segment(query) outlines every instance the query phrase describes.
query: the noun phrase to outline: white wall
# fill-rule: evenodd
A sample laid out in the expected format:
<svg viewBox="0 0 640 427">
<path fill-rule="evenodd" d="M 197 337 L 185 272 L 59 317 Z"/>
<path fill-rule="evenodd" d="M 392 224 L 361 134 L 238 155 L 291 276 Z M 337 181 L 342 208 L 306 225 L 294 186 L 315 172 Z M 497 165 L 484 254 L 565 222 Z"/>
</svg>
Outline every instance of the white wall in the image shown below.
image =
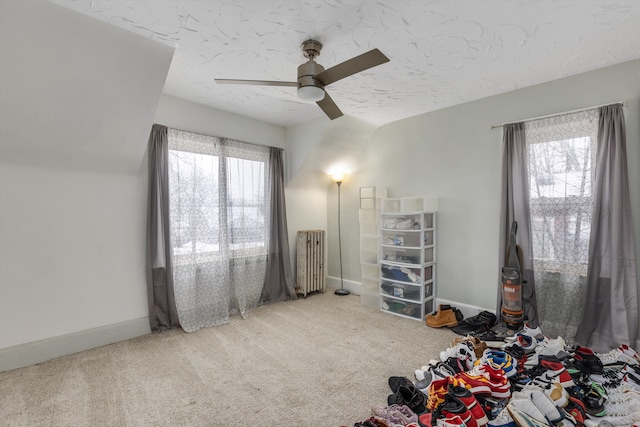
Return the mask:
<svg viewBox="0 0 640 427">
<path fill-rule="evenodd" d="M 145 253 L 146 189 L 144 183 L 136 176 L 69 171 L 17 165 L 2 164 L 0 170 L 0 323 L 0 349 L 147 316 L 145 281 Z"/>
<path fill-rule="evenodd" d="M 52 351 L 32 344 L 110 325 L 132 322 L 124 333 L 117 336 L 101 329 L 97 345 L 148 331 L 146 292 L 144 286 L 145 198 L 146 189 L 138 176 L 154 114 L 173 54 L 173 48 L 42 0 L 0 2 L 0 203 L 0 351 L 0 369 L 4 369 L 7 361 L 33 361 L 84 348 L 83 340 L 69 339 Z"/>
<path fill-rule="evenodd" d="M 345 116 L 333 121 L 323 116 L 287 129 L 287 164 L 288 174 L 286 194 L 288 227 L 292 261 L 295 271 L 295 240 L 297 231 L 312 229 L 327 230 L 327 243 L 328 273 L 330 277 L 339 277 L 338 238 L 335 225 L 337 221 L 337 188 L 328 174 L 337 168 L 352 174 L 358 173 L 365 155 L 365 145 L 376 129 L 373 125 L 354 118 Z M 342 187 L 343 201 L 351 197 L 354 188 L 349 188 L 349 176 Z M 360 269 L 356 260 L 356 264 L 343 263 L 347 269 Z M 343 250 L 354 242 L 343 237 Z M 343 223 L 343 235 L 348 232 Z M 343 212 L 342 218 L 346 221 L 347 215 Z M 352 271 L 351 278 L 358 272 Z"/>
<path fill-rule="evenodd" d="M 356 187 L 372 185 L 387 186 L 391 197 L 435 195 L 439 197 L 438 238 L 438 275 L 439 297 L 450 300 L 491 309 L 495 308 L 499 269 L 498 252 L 498 230 L 500 198 L 502 129 L 491 130 L 489 126 L 555 113 L 625 100 L 629 173 L 637 255 L 640 252 L 640 59 L 620 65 L 575 76 L 410 118 L 384 126 L 377 131 L 366 146 L 368 154 L 360 169 L 343 188 L 343 205 L 347 213 L 347 244 L 343 244 L 344 260 L 349 263 L 344 277 L 359 281 Z M 336 261 L 329 264 L 329 271 L 336 273 Z M 335 233 L 334 224 L 330 223 L 329 232 Z M 343 242 L 345 225 L 343 221 Z M 329 218 L 334 214 L 329 210 Z"/>
<path fill-rule="evenodd" d="M 162 95 L 156 111 L 155 123 L 175 128 L 202 134 L 227 138 L 245 142 L 282 148 L 286 147 L 286 136 L 284 127 L 266 123 L 217 109 L 198 104 L 168 95 Z"/>
<path fill-rule="evenodd" d="M 79 170 L 134 175 L 138 172 L 141 159 L 145 151 L 148 133 L 173 55 L 173 48 L 147 38 L 43 0 L 0 1 L 0 148 L 4 162 Z"/>
</svg>

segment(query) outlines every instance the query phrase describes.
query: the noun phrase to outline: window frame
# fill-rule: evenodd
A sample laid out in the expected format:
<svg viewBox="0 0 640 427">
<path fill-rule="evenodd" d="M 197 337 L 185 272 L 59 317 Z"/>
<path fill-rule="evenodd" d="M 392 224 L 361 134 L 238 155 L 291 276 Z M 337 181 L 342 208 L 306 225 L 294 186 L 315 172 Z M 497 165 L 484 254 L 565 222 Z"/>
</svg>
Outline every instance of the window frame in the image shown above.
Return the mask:
<svg viewBox="0 0 640 427">
<path fill-rule="evenodd" d="M 258 186 L 263 188 L 257 192 L 264 197 L 263 206 L 268 202 L 268 154 L 266 157 L 264 150 L 268 150 L 268 147 L 232 141 L 233 146 L 227 147 L 224 143 L 230 140 L 178 130 L 170 128 L 168 165 L 169 171 L 169 181 L 171 181 L 171 164 L 173 156 L 178 152 L 185 152 L 200 156 L 209 156 L 217 158 L 216 168 L 219 178 L 221 173 L 221 164 L 225 161 L 226 180 L 229 181 L 229 160 L 235 160 L 246 161 L 257 162 L 262 172 L 259 178 Z M 222 231 L 218 229 L 218 241 L 216 249 L 197 251 L 190 250 L 182 253 L 177 252 L 172 240 L 171 249 L 173 253 L 174 263 L 181 264 L 204 263 L 226 259 L 224 252 L 228 253 L 228 258 L 235 259 L 247 257 L 266 256 L 268 252 L 269 238 L 268 228 L 269 224 L 268 212 L 264 211 L 262 215 L 263 225 L 263 239 L 252 242 L 230 242 L 225 249 L 221 243 L 223 239 Z M 256 208 L 260 218 L 260 199 L 252 199 L 247 203 L 233 206 L 229 203 L 223 206 L 225 200 L 230 201 L 230 190 L 227 185 L 227 195 L 222 196 L 223 187 L 218 185 L 216 197 L 218 204 L 212 208 L 219 210 L 218 215 L 222 209 L 245 208 Z M 191 145 L 180 142 L 172 138 L 171 131 L 177 132 L 193 139 Z M 170 227 L 173 235 L 173 222 L 175 218 L 172 209 L 172 200 L 170 200 Z M 231 226 L 230 221 L 227 221 L 227 228 Z M 170 192 L 171 193 L 171 182 L 169 182 Z M 231 230 L 229 230 L 229 240 L 231 235 Z"/>
</svg>

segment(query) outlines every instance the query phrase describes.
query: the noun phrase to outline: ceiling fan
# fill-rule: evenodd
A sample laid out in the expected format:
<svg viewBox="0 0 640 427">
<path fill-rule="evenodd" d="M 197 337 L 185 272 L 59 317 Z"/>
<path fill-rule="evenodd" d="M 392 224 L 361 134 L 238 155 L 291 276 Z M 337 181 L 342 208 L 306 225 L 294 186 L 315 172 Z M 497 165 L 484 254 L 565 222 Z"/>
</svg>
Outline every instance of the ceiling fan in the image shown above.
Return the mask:
<svg viewBox="0 0 640 427">
<path fill-rule="evenodd" d="M 376 48 L 325 70 L 323 66 L 315 62 L 315 58 L 319 56 L 322 44 L 315 40 L 309 39 L 302 44 L 303 55 L 309 60 L 298 67 L 298 77 L 296 82 L 255 80 L 221 79 L 214 79 L 218 84 L 238 84 L 297 87 L 297 91 L 299 98 L 305 101 L 316 102 L 326 115 L 332 120 L 344 115 L 324 88 L 328 85 L 344 78 L 384 63 L 390 60 Z"/>
</svg>

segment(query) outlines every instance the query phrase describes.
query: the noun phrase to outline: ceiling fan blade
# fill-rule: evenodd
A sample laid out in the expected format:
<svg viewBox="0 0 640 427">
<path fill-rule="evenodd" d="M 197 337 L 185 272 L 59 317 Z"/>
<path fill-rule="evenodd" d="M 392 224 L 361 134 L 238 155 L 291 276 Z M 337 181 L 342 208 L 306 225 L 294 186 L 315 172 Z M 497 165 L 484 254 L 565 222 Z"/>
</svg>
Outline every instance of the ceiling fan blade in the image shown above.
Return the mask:
<svg viewBox="0 0 640 427">
<path fill-rule="evenodd" d="M 370 51 L 355 57 L 325 70 L 314 76 L 315 79 L 321 82 L 325 86 L 344 78 L 384 63 L 388 62 L 389 58 L 384 55 L 379 49 L 374 49 Z"/>
<path fill-rule="evenodd" d="M 339 108 L 325 90 L 325 97 L 321 100 L 316 102 L 317 104 L 330 119 L 333 120 L 339 117 L 343 116 L 343 114 Z"/>
<path fill-rule="evenodd" d="M 295 82 L 274 81 L 254 80 L 250 80 L 228 79 L 214 79 L 217 84 L 236 84 L 255 85 L 278 86 L 288 86 L 297 87 L 299 83 Z"/>
</svg>

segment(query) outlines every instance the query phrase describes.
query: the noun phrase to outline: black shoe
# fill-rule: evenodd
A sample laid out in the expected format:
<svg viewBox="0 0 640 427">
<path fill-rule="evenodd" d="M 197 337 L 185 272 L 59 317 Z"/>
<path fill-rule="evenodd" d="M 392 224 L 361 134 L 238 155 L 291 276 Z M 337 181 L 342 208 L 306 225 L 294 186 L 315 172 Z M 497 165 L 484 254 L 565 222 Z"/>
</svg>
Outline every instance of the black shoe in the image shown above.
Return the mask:
<svg viewBox="0 0 640 427">
<path fill-rule="evenodd" d="M 460 335 L 478 334 L 490 330 L 495 325 L 496 317 L 493 313 L 486 311 L 481 311 L 478 315 L 462 320 L 457 326 L 452 328 L 452 331 Z"/>
<path fill-rule="evenodd" d="M 389 406 L 395 404 L 408 406 L 415 414 L 423 414 L 426 410 L 427 396 L 415 387 L 414 385 L 409 386 L 400 386 L 394 394 L 388 396 L 387 402 Z"/>
<path fill-rule="evenodd" d="M 461 417 L 464 421 L 464 416 L 465 412 L 469 412 L 469 408 L 457 397 L 450 393 L 449 393 L 444 396 L 445 401 L 438 406 L 437 410 L 443 417 L 449 415 L 447 414 L 457 415 Z"/>
<path fill-rule="evenodd" d="M 586 412 L 590 415 L 596 416 L 596 417 L 605 415 L 604 398 L 600 394 L 593 390 L 585 391 L 583 390 L 577 397 L 585 404 Z"/>
<path fill-rule="evenodd" d="M 574 365 L 584 373 L 587 374 L 603 374 L 603 364 L 597 356 L 591 355 L 582 355 L 575 353 L 573 361 Z"/>
<path fill-rule="evenodd" d="M 401 386 L 409 387 L 414 385 L 413 384 L 407 377 L 396 376 L 392 376 L 388 378 L 388 383 L 392 392 L 396 393 Z"/>
<path fill-rule="evenodd" d="M 467 367 L 463 365 L 462 361 L 460 358 L 456 357 L 451 357 L 447 358 L 447 360 L 442 362 L 451 368 L 455 373 L 459 373 L 467 370 Z"/>
<path fill-rule="evenodd" d="M 511 355 L 513 357 L 519 360 L 521 359 L 525 359 L 526 357 L 526 353 L 523 348 L 517 345 L 513 345 L 505 347 L 504 351 Z M 539 356 L 540 359 L 544 356 Z"/>
</svg>

